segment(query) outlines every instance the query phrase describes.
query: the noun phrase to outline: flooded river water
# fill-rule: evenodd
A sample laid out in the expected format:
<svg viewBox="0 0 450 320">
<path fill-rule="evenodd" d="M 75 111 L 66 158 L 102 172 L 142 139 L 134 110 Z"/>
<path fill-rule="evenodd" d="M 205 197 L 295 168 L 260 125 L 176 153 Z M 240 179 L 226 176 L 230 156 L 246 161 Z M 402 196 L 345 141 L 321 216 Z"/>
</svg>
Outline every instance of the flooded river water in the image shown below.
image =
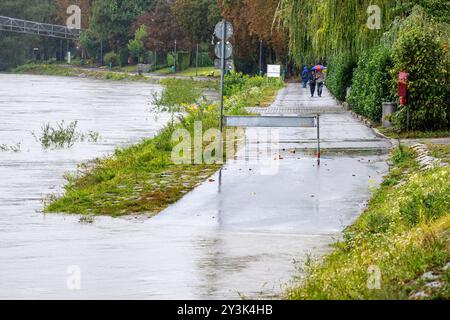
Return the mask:
<svg viewBox="0 0 450 320">
<path fill-rule="evenodd" d="M 78 163 L 111 153 L 116 147 L 128 145 L 155 134 L 169 118 L 163 114 L 156 118 L 149 111 L 151 92 L 161 88 L 153 84 L 112 82 L 52 77 L 5 75 L 0 73 L 0 145 L 15 146 L 12 150 L 0 151 L 0 298 L 27 299 L 237 299 L 241 297 L 272 297 L 280 294 L 308 254 L 319 255 L 328 250 L 328 245 L 338 237 L 343 228 L 356 218 L 370 194 L 369 185 L 378 182 L 382 174 L 386 172 L 385 155 L 338 154 L 326 156 L 319 169 L 311 156 L 286 154 L 275 177 L 258 174 L 258 163 L 251 163 L 247 157 L 226 165 L 223 171 L 153 219 L 142 221 L 99 217 L 91 224 L 79 223 L 79 216 L 43 215 L 41 202 L 47 195 L 61 191 L 65 173 L 76 169 Z M 71 149 L 43 150 L 31 133 L 38 132 L 45 122 L 55 123 L 62 120 L 69 122 L 77 119 L 80 131 L 97 131 L 101 138 L 98 143 L 77 143 Z M 75 274 L 78 285 L 72 286 Z"/>
</svg>

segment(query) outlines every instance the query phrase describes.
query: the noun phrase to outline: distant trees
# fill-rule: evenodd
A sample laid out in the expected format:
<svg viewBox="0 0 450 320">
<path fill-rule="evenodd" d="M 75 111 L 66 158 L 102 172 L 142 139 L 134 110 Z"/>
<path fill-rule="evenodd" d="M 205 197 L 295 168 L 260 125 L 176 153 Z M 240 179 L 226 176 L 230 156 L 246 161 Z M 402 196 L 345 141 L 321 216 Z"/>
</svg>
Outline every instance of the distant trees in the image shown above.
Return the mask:
<svg viewBox="0 0 450 320">
<path fill-rule="evenodd" d="M 51 39 L 40 38 L 36 36 L 10 33 L 4 31 L 0 31 L 0 70 L 4 70 L 22 63 L 26 61 L 27 54 L 31 51 L 33 47 L 39 47 L 46 43 L 46 49 L 56 46 L 56 41 Z M 14 17 L 15 18 L 45 22 L 52 22 L 55 18 L 55 5 L 54 0 L 0 0 L 0 11 L 1 15 Z"/>
<path fill-rule="evenodd" d="M 285 61 L 287 53 L 287 40 L 284 30 L 277 27 L 274 23 L 275 15 L 279 0 L 238 0 L 232 1 L 222 0 L 218 0 L 222 15 L 233 24 L 235 30 L 235 34 L 233 38 L 233 43 L 235 50 L 236 65 L 239 70 L 246 72 L 256 72 L 259 64 L 259 56 L 260 42 L 262 39 L 264 52 L 263 59 L 263 63 L 279 61 Z"/>
<path fill-rule="evenodd" d="M 84 56 L 100 60 L 100 53 L 113 52 L 117 53 L 122 64 L 127 62 L 129 55 L 136 57 L 141 56 L 144 49 L 163 53 L 173 51 L 176 40 L 178 50 L 191 51 L 198 43 L 203 51 L 212 50 L 211 41 L 215 25 L 224 17 L 233 23 L 236 32 L 233 41 L 237 66 L 243 71 L 256 71 L 259 63 L 259 46 L 262 39 L 264 50 L 264 63 L 284 60 L 286 53 L 286 39 L 283 30 L 273 26 L 274 16 L 279 0 L 98 0 L 0 0 L 0 12 L 4 15 L 64 25 L 68 16 L 66 10 L 71 5 L 75 4 L 81 8 L 83 32 L 79 42 L 83 50 Z M 27 36 L 6 34 L 4 38 L 2 32 L 0 61 L 0 65 L 5 65 L 8 58 L 8 65 L 23 62 L 25 53 L 30 47 L 30 41 L 15 41 Z M 50 40 L 45 38 L 27 37 L 34 43 L 51 43 L 60 50 L 60 40 Z M 141 36 L 139 40 L 135 38 L 135 32 L 144 25 L 148 33 Z"/>
<path fill-rule="evenodd" d="M 131 28 L 130 28 L 137 17 L 147 10 L 150 10 L 153 6 L 156 0 L 96 0 L 93 2 L 92 15 L 90 22 L 90 29 L 96 37 L 108 44 L 111 49 L 117 49 L 126 45 L 133 34 Z"/>
<path fill-rule="evenodd" d="M 221 19 L 221 15 L 216 0 L 177 0 L 173 3 L 172 8 L 173 12 L 179 24 L 192 43 L 201 43 L 210 41 L 215 26 Z"/>
<path fill-rule="evenodd" d="M 146 48 L 150 50 L 159 51 L 173 51 L 175 39 L 177 42 L 177 47 L 180 49 L 189 49 L 191 46 L 191 42 L 178 21 L 172 9 L 173 1 L 167 0 L 158 0 L 153 10 L 145 12 L 145 13 L 138 17 L 134 23 L 134 31 L 142 25 L 146 25 L 148 32 L 148 36 L 143 39 Z"/>
<path fill-rule="evenodd" d="M 127 46 L 128 49 L 131 56 L 136 59 L 141 60 L 142 60 L 145 50 L 143 40 L 148 34 L 146 25 L 142 25 L 136 30 L 134 39 L 130 40 Z M 138 61 L 141 62 L 143 61 Z"/>
</svg>

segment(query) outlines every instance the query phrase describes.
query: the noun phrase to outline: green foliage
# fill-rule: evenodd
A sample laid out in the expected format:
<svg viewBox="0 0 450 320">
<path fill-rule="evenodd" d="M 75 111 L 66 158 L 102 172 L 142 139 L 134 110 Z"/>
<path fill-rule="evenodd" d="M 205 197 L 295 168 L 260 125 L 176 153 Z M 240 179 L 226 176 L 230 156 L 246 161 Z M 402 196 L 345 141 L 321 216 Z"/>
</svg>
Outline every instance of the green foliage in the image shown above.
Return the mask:
<svg viewBox="0 0 450 320">
<path fill-rule="evenodd" d="M 177 71 L 181 71 L 185 70 L 189 68 L 191 64 L 191 56 L 189 52 L 178 51 L 176 55 L 176 63 Z M 168 53 L 167 58 L 167 62 L 169 66 L 173 66 L 175 64 L 174 57 L 174 53 Z"/>
<path fill-rule="evenodd" d="M 56 50 L 59 46 L 59 40 L 42 38 L 35 36 L 12 33 L 4 31 L 0 31 L 0 70 L 6 70 L 17 66 L 26 62 L 28 54 L 36 47 L 40 48 L 44 47 L 49 50 Z M 55 11 L 55 4 L 53 0 L 0 0 L 0 15 L 14 17 L 20 19 L 47 22 L 52 23 L 51 19 Z"/>
<path fill-rule="evenodd" d="M 450 92 L 448 80 L 450 62 L 448 52 L 444 45 L 448 40 L 439 25 L 434 20 L 427 16 L 421 8 L 417 7 L 411 16 L 404 21 L 399 30 L 398 37 L 392 49 L 392 55 L 394 66 L 392 70 L 392 77 L 396 80 L 401 71 L 409 72 L 407 106 L 411 113 L 409 130 L 436 130 L 450 128 L 450 106 L 449 102 Z M 395 118 L 395 123 L 403 130 L 407 129 L 407 119 L 406 112 L 399 111 Z M 392 81 L 392 94 L 397 93 L 397 82 Z"/>
<path fill-rule="evenodd" d="M 97 59 L 100 53 L 100 45 L 99 41 L 95 38 L 93 34 L 90 30 L 85 30 L 87 31 L 82 32 L 80 36 L 80 42 L 81 46 L 85 49 L 89 57 L 94 58 L 92 59 Z"/>
<path fill-rule="evenodd" d="M 145 50 L 143 40 L 148 34 L 146 25 L 142 25 L 136 30 L 134 39 L 130 40 L 127 46 L 128 49 L 133 58 L 137 59 L 142 63 L 144 59 Z"/>
<path fill-rule="evenodd" d="M 176 0 L 172 7 L 174 13 L 179 24 L 189 37 L 192 43 L 208 42 L 210 40 L 212 32 L 216 23 L 221 19 L 219 7 L 216 0 Z"/>
<path fill-rule="evenodd" d="M 257 76 L 250 76 L 242 73 L 232 72 L 228 75 L 226 75 L 224 85 L 224 96 L 230 96 L 234 94 L 238 93 L 253 87 L 261 87 L 265 85 L 267 81 L 265 77 Z"/>
<path fill-rule="evenodd" d="M 353 299 L 408 299 L 415 290 L 423 290 L 430 294 L 430 298 L 448 299 L 448 278 L 441 289 L 431 290 L 415 280 L 428 271 L 442 269 L 450 259 L 450 254 L 446 245 L 450 223 L 450 185 L 448 181 L 450 174 L 450 167 L 444 167 L 422 172 L 418 170 L 417 165 L 412 165 L 411 150 L 397 150 L 394 155 L 395 167 L 386 179 L 390 183 L 384 183 L 375 193 L 363 215 L 351 226 L 345 230 L 344 240 L 336 244 L 334 250 L 319 263 L 309 262 L 305 268 L 307 275 L 300 287 L 288 291 L 288 297 L 292 299 L 330 299 L 334 300 Z M 379 268 L 381 275 L 380 289 L 375 290 L 369 288 L 368 284 L 373 274 L 369 271 L 374 267 Z"/>
<path fill-rule="evenodd" d="M 104 61 L 106 65 L 119 66 L 120 64 L 120 60 L 118 55 L 114 52 L 108 52 L 104 57 Z"/>
<path fill-rule="evenodd" d="M 269 79 L 259 76 L 251 76 L 240 73 L 231 72 L 231 74 L 225 77 L 224 90 L 224 108 L 226 113 L 230 115 L 243 115 L 247 114 L 246 108 L 260 106 L 270 104 L 270 98 L 273 98 L 277 91 L 284 86 L 283 80 L 273 78 Z M 269 99 L 267 104 L 268 97 Z"/>
<path fill-rule="evenodd" d="M 90 22 L 90 30 L 92 31 L 96 38 L 112 44 L 112 47 L 122 47 L 129 41 L 129 29 L 136 18 L 146 10 L 150 10 L 156 1 L 152 0 L 97 0 L 93 2 L 92 15 Z"/>
<path fill-rule="evenodd" d="M 46 205 L 45 212 L 59 212 L 73 214 L 88 214 L 118 216 L 133 214 L 155 215 L 184 196 L 188 192 L 215 172 L 220 167 L 215 164 L 187 165 L 174 165 L 171 158 L 172 149 L 177 143 L 171 139 L 176 129 L 186 129 L 192 135 L 194 131 L 194 122 L 202 120 L 204 130 L 211 128 L 210 124 L 217 128 L 218 116 L 215 112 L 202 115 L 195 113 L 190 113 L 185 120 L 177 124 L 170 124 L 158 133 L 156 137 L 147 139 L 136 145 L 123 149 L 117 149 L 113 156 L 95 160 L 93 163 L 79 165 L 79 170 L 75 176 L 68 176 L 64 196 L 60 198 L 54 198 Z"/>
<path fill-rule="evenodd" d="M 436 20 L 450 24 L 450 2 L 441 0 L 406 0 L 408 1 L 403 1 L 398 5 L 397 9 L 402 12 L 405 12 L 406 14 L 410 14 L 415 6 L 420 5 L 424 10 L 427 14 L 437 19 Z"/>
<path fill-rule="evenodd" d="M 153 103 L 156 108 L 156 111 L 161 112 L 169 111 L 170 112 L 175 112 L 180 111 L 182 106 L 188 104 L 192 104 L 198 101 L 201 96 L 202 92 L 193 80 L 178 79 L 174 78 L 164 79 L 161 83 L 165 86 L 161 94 L 155 94 L 153 98 Z"/>
<path fill-rule="evenodd" d="M 200 52 L 199 55 L 198 62 L 198 66 L 201 67 L 207 67 L 214 66 L 214 63 L 210 56 L 208 52 Z"/>
<path fill-rule="evenodd" d="M 394 10 L 398 1 L 384 0 L 375 2 L 371 0 L 352 1 L 344 0 L 280 0 L 278 15 L 284 23 L 289 32 L 291 57 L 299 66 L 306 61 L 313 61 L 320 60 L 344 53 L 356 56 L 374 45 L 378 44 L 383 35 L 389 28 L 395 17 Z M 377 4 L 381 9 L 381 30 L 372 30 L 367 27 L 367 23 L 369 16 L 367 12 L 369 5 Z"/>
<path fill-rule="evenodd" d="M 67 176 L 67 184 L 65 188 L 65 193 L 62 197 L 50 199 L 50 203 L 46 205 L 45 212 L 55 212 L 119 216 L 136 213 L 151 215 L 158 213 L 179 199 L 219 169 L 219 164 L 187 165 L 177 165 L 172 162 L 171 155 L 173 149 L 177 142 L 172 140 L 173 134 L 177 129 L 186 129 L 193 137 L 195 121 L 201 121 L 204 132 L 212 128 L 218 128 L 219 112 L 218 102 L 209 105 L 205 102 L 197 102 L 203 87 L 209 85 L 202 82 L 195 82 L 191 80 L 167 79 L 162 82 L 165 88 L 157 104 L 166 104 L 167 109 L 159 109 L 157 105 L 154 111 L 184 111 L 184 115 L 179 117 L 179 122 L 172 121 L 152 139 L 146 139 L 142 143 L 123 149 L 118 149 L 113 156 L 102 159 L 98 159 L 92 163 L 80 165 L 78 174 L 74 176 Z M 250 99 L 264 100 L 272 89 L 282 86 L 281 82 L 275 80 L 267 81 L 240 76 L 248 83 L 239 85 L 240 91 L 236 87 L 232 90 L 237 94 L 229 97 L 229 101 L 236 101 L 242 108 L 236 110 L 230 102 L 226 102 L 227 110 L 243 112 L 244 107 L 250 106 Z M 253 87 L 252 92 L 247 94 L 247 89 L 255 84 L 263 87 Z"/>
<path fill-rule="evenodd" d="M 380 46 L 374 48 L 369 51 L 362 54 L 359 59 L 357 68 L 354 70 L 350 95 L 347 100 L 349 104 L 356 113 L 366 116 L 374 122 L 379 123 L 382 119 L 382 102 L 392 101 L 393 98 L 390 91 L 390 74 L 391 62 L 389 49 Z"/>
<path fill-rule="evenodd" d="M 119 58 L 120 66 L 124 66 L 128 65 L 128 63 L 129 51 L 127 47 L 122 47 L 124 48 L 120 48 L 118 52 Z"/>
<path fill-rule="evenodd" d="M 350 54 L 340 54 L 332 58 L 328 66 L 326 83 L 327 87 L 330 91 L 338 100 L 343 101 L 346 99 L 347 92 L 347 88 L 351 86 L 351 81 L 355 64 Z"/>
<path fill-rule="evenodd" d="M 70 148 L 78 141 L 85 142 L 83 141 L 93 142 L 97 142 L 99 138 L 99 134 L 96 132 L 90 131 L 86 134 L 77 131 L 77 121 L 71 122 L 66 126 L 64 121 L 60 121 L 54 128 L 50 123 L 46 123 L 42 126 L 40 134 L 33 133 L 33 135 L 37 141 L 41 144 L 43 148 L 47 149 L 54 148 L 52 149 Z"/>
<path fill-rule="evenodd" d="M 450 11 L 450 1 L 434 0 L 380 0 L 375 2 L 371 0 L 352 1 L 344 0 L 281 0 L 278 9 L 277 15 L 289 32 L 289 41 L 291 57 L 300 66 L 306 61 L 322 60 L 343 53 L 348 53 L 354 57 L 376 45 L 378 45 L 397 18 L 403 18 L 409 15 L 415 5 L 422 5 L 430 15 L 437 17 L 440 21 L 449 23 Z M 370 15 L 367 11 L 370 5 L 378 5 L 381 9 L 381 29 L 373 30 L 366 27 Z"/>
</svg>

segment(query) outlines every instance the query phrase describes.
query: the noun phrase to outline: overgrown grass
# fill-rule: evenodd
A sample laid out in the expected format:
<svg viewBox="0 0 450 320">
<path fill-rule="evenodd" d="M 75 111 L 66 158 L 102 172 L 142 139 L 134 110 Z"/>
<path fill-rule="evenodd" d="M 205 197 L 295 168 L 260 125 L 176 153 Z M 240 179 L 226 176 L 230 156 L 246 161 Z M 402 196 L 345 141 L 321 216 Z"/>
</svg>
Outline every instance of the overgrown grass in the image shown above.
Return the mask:
<svg viewBox="0 0 450 320">
<path fill-rule="evenodd" d="M 35 64 L 31 63 L 29 64 L 21 65 L 11 70 L 12 73 L 23 74 L 49 75 L 58 76 L 65 76 L 74 77 L 79 76 L 80 72 L 74 68 L 69 68 L 63 67 L 59 65 L 53 64 Z"/>
<path fill-rule="evenodd" d="M 116 150 L 114 156 L 102 159 L 98 159 L 90 163 L 80 165 L 76 174 L 67 176 L 67 183 L 64 196 L 58 199 L 53 198 L 51 202 L 46 208 L 45 212 L 57 212 L 116 216 L 140 213 L 151 215 L 159 212 L 191 190 L 199 183 L 205 180 L 220 167 L 216 165 L 174 165 L 171 159 L 171 152 L 176 143 L 172 139 L 172 134 L 176 129 L 183 128 L 192 133 L 194 129 L 194 120 L 203 120 L 203 126 L 205 130 L 216 125 L 215 118 L 212 113 L 200 119 L 193 114 L 188 115 L 183 121 L 175 125 L 170 125 L 160 132 L 155 138 L 146 140 L 139 144 L 123 149 Z"/>
<path fill-rule="evenodd" d="M 193 138 L 195 122 L 201 120 L 203 132 L 219 126 L 219 104 L 215 103 L 209 105 L 205 102 L 194 103 L 198 96 L 198 90 L 190 85 L 194 82 L 189 82 L 188 87 L 180 88 L 187 85 L 186 80 L 167 80 L 165 89 L 160 99 L 164 99 L 164 104 L 169 105 L 170 111 L 185 111 L 184 116 L 180 117 L 178 122 L 172 122 L 154 138 L 145 140 L 139 144 L 123 149 L 118 149 L 113 156 L 100 159 L 79 166 L 76 174 L 67 175 L 67 183 L 64 194 L 59 197 L 51 197 L 46 205 L 45 212 L 53 212 L 117 216 L 135 214 L 155 215 L 179 199 L 213 174 L 220 168 L 221 164 L 210 164 L 184 165 L 174 164 L 171 157 L 173 148 L 179 142 L 171 140 L 176 129 L 186 129 Z M 227 112 L 244 113 L 249 102 L 257 99 L 266 100 L 272 86 L 264 85 L 249 96 L 246 92 L 248 86 L 244 86 L 241 92 L 237 90 L 226 100 L 225 105 Z M 187 96 L 181 95 L 176 95 L 184 92 Z M 201 81 L 196 83 L 204 85 Z"/>
<path fill-rule="evenodd" d="M 444 271 L 443 267 L 450 261 L 450 254 L 448 245 L 450 222 L 450 167 L 438 168 L 421 173 L 415 163 L 413 151 L 401 148 L 394 151 L 392 159 L 394 168 L 374 195 L 366 211 L 354 224 L 345 230 L 343 241 L 335 244 L 333 252 L 325 257 L 322 261 L 308 262 L 305 268 L 306 275 L 299 287 L 290 289 L 287 293 L 287 299 L 404 299 L 415 298 L 414 294 L 420 292 L 423 297 L 431 299 L 450 299 L 449 286 L 449 270 Z M 433 288 L 420 278 L 426 271 L 434 271 L 440 274 L 439 287 Z M 373 281 L 374 270 L 380 270 L 380 287 L 369 286 Z"/>
<path fill-rule="evenodd" d="M 284 82 L 280 79 L 273 79 L 275 78 L 268 79 L 265 77 L 256 76 L 252 77 L 238 73 L 233 73 L 225 78 L 225 113 L 231 115 L 238 115 L 247 114 L 245 109 L 248 107 L 262 107 L 270 105 L 276 97 L 276 93 L 284 86 Z"/>
<path fill-rule="evenodd" d="M 201 77 L 211 77 L 216 78 L 220 76 L 220 70 L 216 69 L 213 67 L 199 67 L 198 70 L 198 76 Z M 185 70 L 175 73 L 176 76 L 195 77 L 196 75 L 196 69 L 195 67 L 193 68 L 189 68 Z M 153 72 L 153 73 L 161 75 L 168 75 L 173 74 L 171 68 L 162 68 L 164 69 L 157 70 Z"/>
<path fill-rule="evenodd" d="M 428 146 L 430 150 L 433 157 L 440 159 L 444 162 L 448 164 L 450 164 L 450 145 L 440 145 L 428 144 Z"/>
</svg>

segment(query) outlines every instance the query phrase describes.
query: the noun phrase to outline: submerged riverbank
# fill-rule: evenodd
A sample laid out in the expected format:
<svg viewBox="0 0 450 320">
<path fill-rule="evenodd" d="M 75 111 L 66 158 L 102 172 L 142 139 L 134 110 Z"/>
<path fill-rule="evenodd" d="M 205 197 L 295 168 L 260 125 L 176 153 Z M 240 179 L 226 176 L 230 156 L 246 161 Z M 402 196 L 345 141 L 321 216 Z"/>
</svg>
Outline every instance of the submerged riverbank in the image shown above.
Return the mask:
<svg viewBox="0 0 450 320">
<path fill-rule="evenodd" d="M 99 68 L 79 67 L 71 65 L 52 64 L 40 63 L 28 63 L 9 70 L 10 75 L 11 74 L 58 76 L 84 78 L 109 81 L 128 81 L 135 82 L 158 83 L 167 79 L 175 78 L 188 81 L 195 81 L 199 87 L 207 89 L 218 89 L 218 82 L 216 78 L 210 78 L 204 77 L 200 78 L 187 76 L 173 75 L 157 75 L 139 74 L 126 71 L 111 70 L 105 67 L 103 68 Z"/>
<path fill-rule="evenodd" d="M 450 255 L 449 241 L 450 237 L 450 166 L 422 170 L 416 160 L 417 155 L 410 149 L 401 147 L 394 150 L 392 158 L 393 168 L 380 187 L 375 192 L 365 212 L 354 224 L 345 230 L 343 240 L 334 245 L 334 251 L 318 262 L 309 262 L 305 267 L 306 274 L 301 285 L 288 291 L 287 298 L 292 299 L 415 299 L 450 299 L 449 287 L 450 271 L 449 265 Z M 442 156 L 445 152 L 448 160 L 449 148 L 432 148 L 433 154 Z"/>
</svg>

